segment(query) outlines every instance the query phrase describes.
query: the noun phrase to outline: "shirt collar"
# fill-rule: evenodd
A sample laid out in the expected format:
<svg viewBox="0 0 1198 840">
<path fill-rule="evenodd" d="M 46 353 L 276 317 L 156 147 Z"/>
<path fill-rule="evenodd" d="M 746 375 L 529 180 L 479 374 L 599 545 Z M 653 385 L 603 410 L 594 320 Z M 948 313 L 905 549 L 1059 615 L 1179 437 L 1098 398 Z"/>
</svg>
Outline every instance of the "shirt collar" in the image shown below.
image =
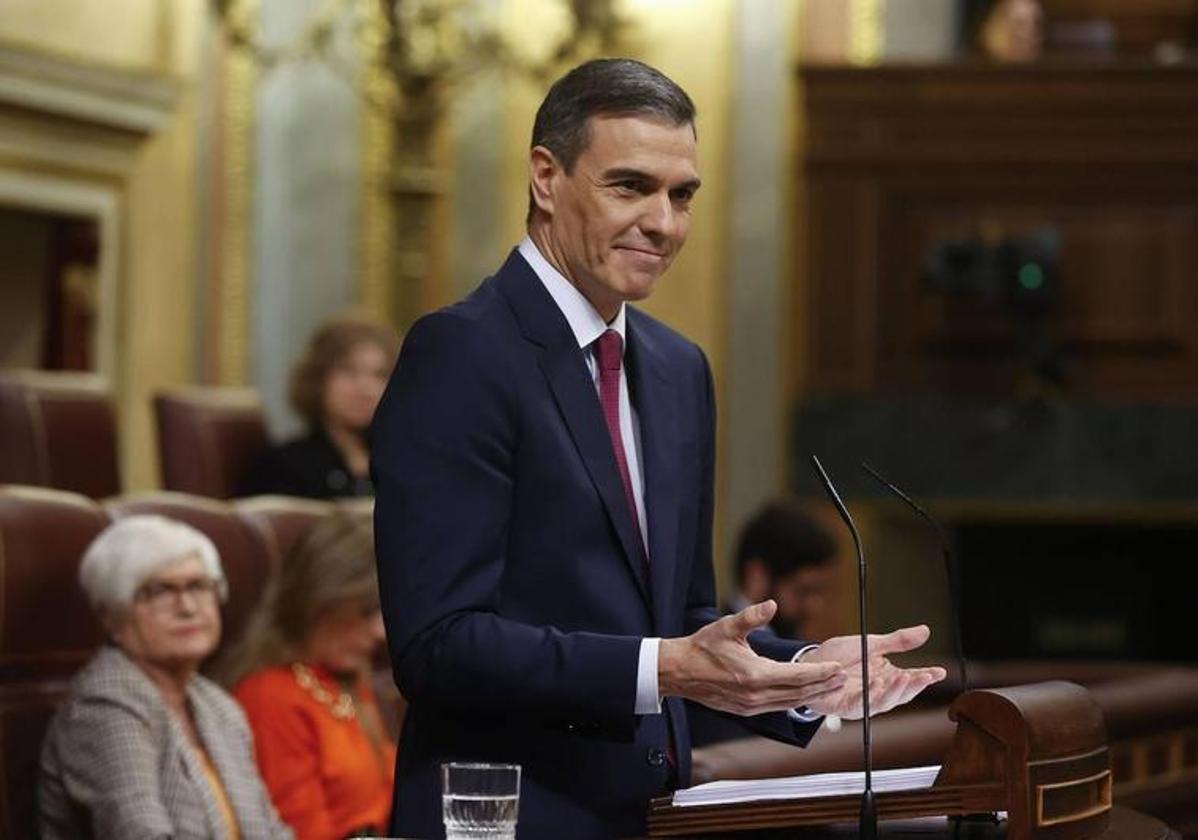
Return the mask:
<svg viewBox="0 0 1198 840">
<path fill-rule="evenodd" d="M 622 302 L 614 319 L 608 324 L 581 292 L 560 273 L 541 253 L 531 238 L 526 235 L 516 248 L 543 284 L 566 319 L 580 348 L 586 349 L 608 329 L 616 330 L 626 346 L 626 305 Z"/>
</svg>

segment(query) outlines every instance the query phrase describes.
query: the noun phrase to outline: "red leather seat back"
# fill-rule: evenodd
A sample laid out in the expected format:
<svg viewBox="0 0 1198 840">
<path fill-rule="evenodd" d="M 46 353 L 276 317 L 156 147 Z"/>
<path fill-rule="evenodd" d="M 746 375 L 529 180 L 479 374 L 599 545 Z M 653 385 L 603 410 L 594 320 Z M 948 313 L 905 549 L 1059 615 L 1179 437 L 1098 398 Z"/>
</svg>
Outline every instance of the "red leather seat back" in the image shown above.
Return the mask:
<svg viewBox="0 0 1198 840">
<path fill-rule="evenodd" d="M 260 398 L 253 389 L 209 387 L 196 386 L 157 395 L 154 399 L 163 487 L 170 490 L 223 499 L 234 497 L 247 471 L 268 444 L 268 435 Z"/>
<path fill-rule="evenodd" d="M 257 496 L 238 500 L 232 503 L 238 515 L 246 521 L 249 526 L 257 530 L 270 549 L 274 568 L 278 568 L 309 528 L 335 510 L 337 506 L 333 502 L 286 496 Z"/>
<path fill-rule="evenodd" d="M 121 490 L 118 460 L 116 418 L 105 381 L 95 375 L 72 372 L 16 371 L 0 374 L 0 483 L 35 485 L 67 490 L 98 498 L 114 495 Z"/>
<path fill-rule="evenodd" d="M 15 838 L 36 837 L 35 796 L 38 760 L 45 730 L 75 671 L 90 658 L 104 638 L 78 583 L 78 567 L 86 546 L 109 524 L 105 513 L 95 502 L 72 493 L 31 487 L 0 486 L 0 836 Z"/>
</svg>

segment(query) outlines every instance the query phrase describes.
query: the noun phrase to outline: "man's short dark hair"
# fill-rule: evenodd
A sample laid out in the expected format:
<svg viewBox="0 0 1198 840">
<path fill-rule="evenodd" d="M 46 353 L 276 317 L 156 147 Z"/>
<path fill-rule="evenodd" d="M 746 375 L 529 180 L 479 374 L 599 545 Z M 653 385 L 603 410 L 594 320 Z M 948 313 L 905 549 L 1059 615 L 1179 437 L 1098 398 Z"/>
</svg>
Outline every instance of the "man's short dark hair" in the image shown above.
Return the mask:
<svg viewBox="0 0 1198 840">
<path fill-rule="evenodd" d="M 758 560 L 764 563 L 771 577 L 776 579 L 787 576 L 802 568 L 824 565 L 832 561 L 836 551 L 836 544 L 826 531 L 794 498 L 781 498 L 768 503 L 747 522 L 740 534 L 735 557 L 738 582 L 743 583 L 745 568 L 750 560 Z"/>
<path fill-rule="evenodd" d="M 658 119 L 674 126 L 694 125 L 696 109 L 690 97 L 678 84 L 656 69 L 642 62 L 625 58 L 609 58 L 588 61 L 572 69 L 553 84 L 539 108 L 535 117 L 530 147 L 542 146 L 549 150 L 569 175 L 589 143 L 589 118 L 596 116 L 643 116 Z M 529 220 L 535 208 L 530 191 Z"/>
<path fill-rule="evenodd" d="M 568 173 L 589 143 L 587 120 L 596 115 L 634 115 L 654 117 L 675 126 L 694 125 L 695 107 L 689 95 L 675 82 L 653 67 L 636 60 L 624 58 L 608 58 L 589 61 L 574 68 L 553 84 L 539 108 L 533 126 L 531 146 L 543 146 L 551 151 Z"/>
</svg>

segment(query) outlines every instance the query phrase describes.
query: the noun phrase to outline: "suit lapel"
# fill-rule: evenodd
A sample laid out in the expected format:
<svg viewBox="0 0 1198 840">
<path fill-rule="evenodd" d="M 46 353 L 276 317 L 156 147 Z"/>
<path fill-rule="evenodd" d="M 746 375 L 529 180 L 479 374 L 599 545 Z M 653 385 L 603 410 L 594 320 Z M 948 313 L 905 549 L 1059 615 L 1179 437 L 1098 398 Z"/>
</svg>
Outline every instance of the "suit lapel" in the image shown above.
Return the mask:
<svg viewBox="0 0 1198 840">
<path fill-rule="evenodd" d="M 645 507 L 648 526 L 649 564 L 653 607 L 659 628 L 665 627 L 666 617 L 676 610 L 670 600 L 676 596 L 672 583 L 675 574 L 678 513 L 677 463 L 675 434 L 678 427 L 677 406 L 674 383 L 670 380 L 664 359 L 641 327 L 639 313 L 628 308 L 628 350 L 626 357 L 632 401 L 639 420 L 641 443 L 640 453 L 645 491 Z"/>
<path fill-rule="evenodd" d="M 173 714 L 168 712 L 171 739 L 181 762 L 184 772 L 199 800 L 209 832 L 215 837 L 227 831 L 224 817 L 200 758 Z M 200 739 L 219 773 L 224 769 L 216 762 L 213 745 L 228 733 L 214 734 L 204 719 L 204 713 L 194 702 L 195 694 L 192 688 L 188 692 Z M 229 795 L 227 778 L 221 778 L 226 787 L 226 795 Z"/>
<path fill-rule="evenodd" d="M 621 480 L 596 389 L 583 355 L 565 318 L 532 270 L 517 252 L 513 252 L 495 279 L 510 304 L 526 337 L 541 348 L 539 364 L 555 401 L 619 540 L 626 560 L 647 606 L 651 608 L 650 586 L 640 545 L 628 509 Z"/>
<path fill-rule="evenodd" d="M 144 673 L 122 652 L 106 647 L 101 654 L 110 661 L 120 680 L 127 682 L 130 689 L 139 694 L 148 690 L 160 705 L 157 710 L 165 721 L 169 743 L 168 751 L 178 758 L 177 771 L 180 775 L 179 781 L 198 798 L 198 807 L 202 810 L 209 836 L 222 836 L 227 830 L 224 818 L 198 756 L 181 724 L 160 699 L 158 690 Z M 188 698 L 195 716 L 200 738 L 216 761 L 210 745 L 220 742 L 228 734 L 215 730 L 205 722 L 205 710 L 196 701 L 195 689 L 192 685 L 188 690 Z M 187 801 L 189 807 L 196 803 Z M 170 777 L 169 782 L 177 781 Z"/>
<path fill-rule="evenodd" d="M 215 708 L 203 698 L 194 687 L 189 694 L 197 728 L 204 743 L 210 759 L 219 776 L 234 817 L 238 821 L 243 835 L 252 815 L 258 814 L 258 803 L 254 797 L 255 785 L 245 775 L 246 764 L 234 752 L 238 742 Z M 210 786 L 206 786 L 209 795 L 206 800 L 215 811 L 209 818 L 215 818 L 218 826 L 225 827 L 224 815 Z"/>
</svg>

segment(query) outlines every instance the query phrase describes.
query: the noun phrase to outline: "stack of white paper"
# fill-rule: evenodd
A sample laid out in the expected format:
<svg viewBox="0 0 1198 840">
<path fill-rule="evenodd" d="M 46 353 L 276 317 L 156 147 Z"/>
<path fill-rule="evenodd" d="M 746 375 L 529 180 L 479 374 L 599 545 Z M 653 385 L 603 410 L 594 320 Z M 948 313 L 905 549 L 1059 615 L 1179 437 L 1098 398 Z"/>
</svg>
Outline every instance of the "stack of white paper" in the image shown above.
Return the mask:
<svg viewBox="0 0 1198 840">
<path fill-rule="evenodd" d="M 685 806 L 727 804 L 764 800 L 780 800 L 859 794 L 864 790 L 864 772 L 841 772 L 756 780 L 735 780 L 711 782 L 675 792 L 672 799 L 675 806 Z M 872 785 L 875 793 L 915 790 L 931 787 L 940 769 L 940 765 L 873 771 Z"/>
</svg>

